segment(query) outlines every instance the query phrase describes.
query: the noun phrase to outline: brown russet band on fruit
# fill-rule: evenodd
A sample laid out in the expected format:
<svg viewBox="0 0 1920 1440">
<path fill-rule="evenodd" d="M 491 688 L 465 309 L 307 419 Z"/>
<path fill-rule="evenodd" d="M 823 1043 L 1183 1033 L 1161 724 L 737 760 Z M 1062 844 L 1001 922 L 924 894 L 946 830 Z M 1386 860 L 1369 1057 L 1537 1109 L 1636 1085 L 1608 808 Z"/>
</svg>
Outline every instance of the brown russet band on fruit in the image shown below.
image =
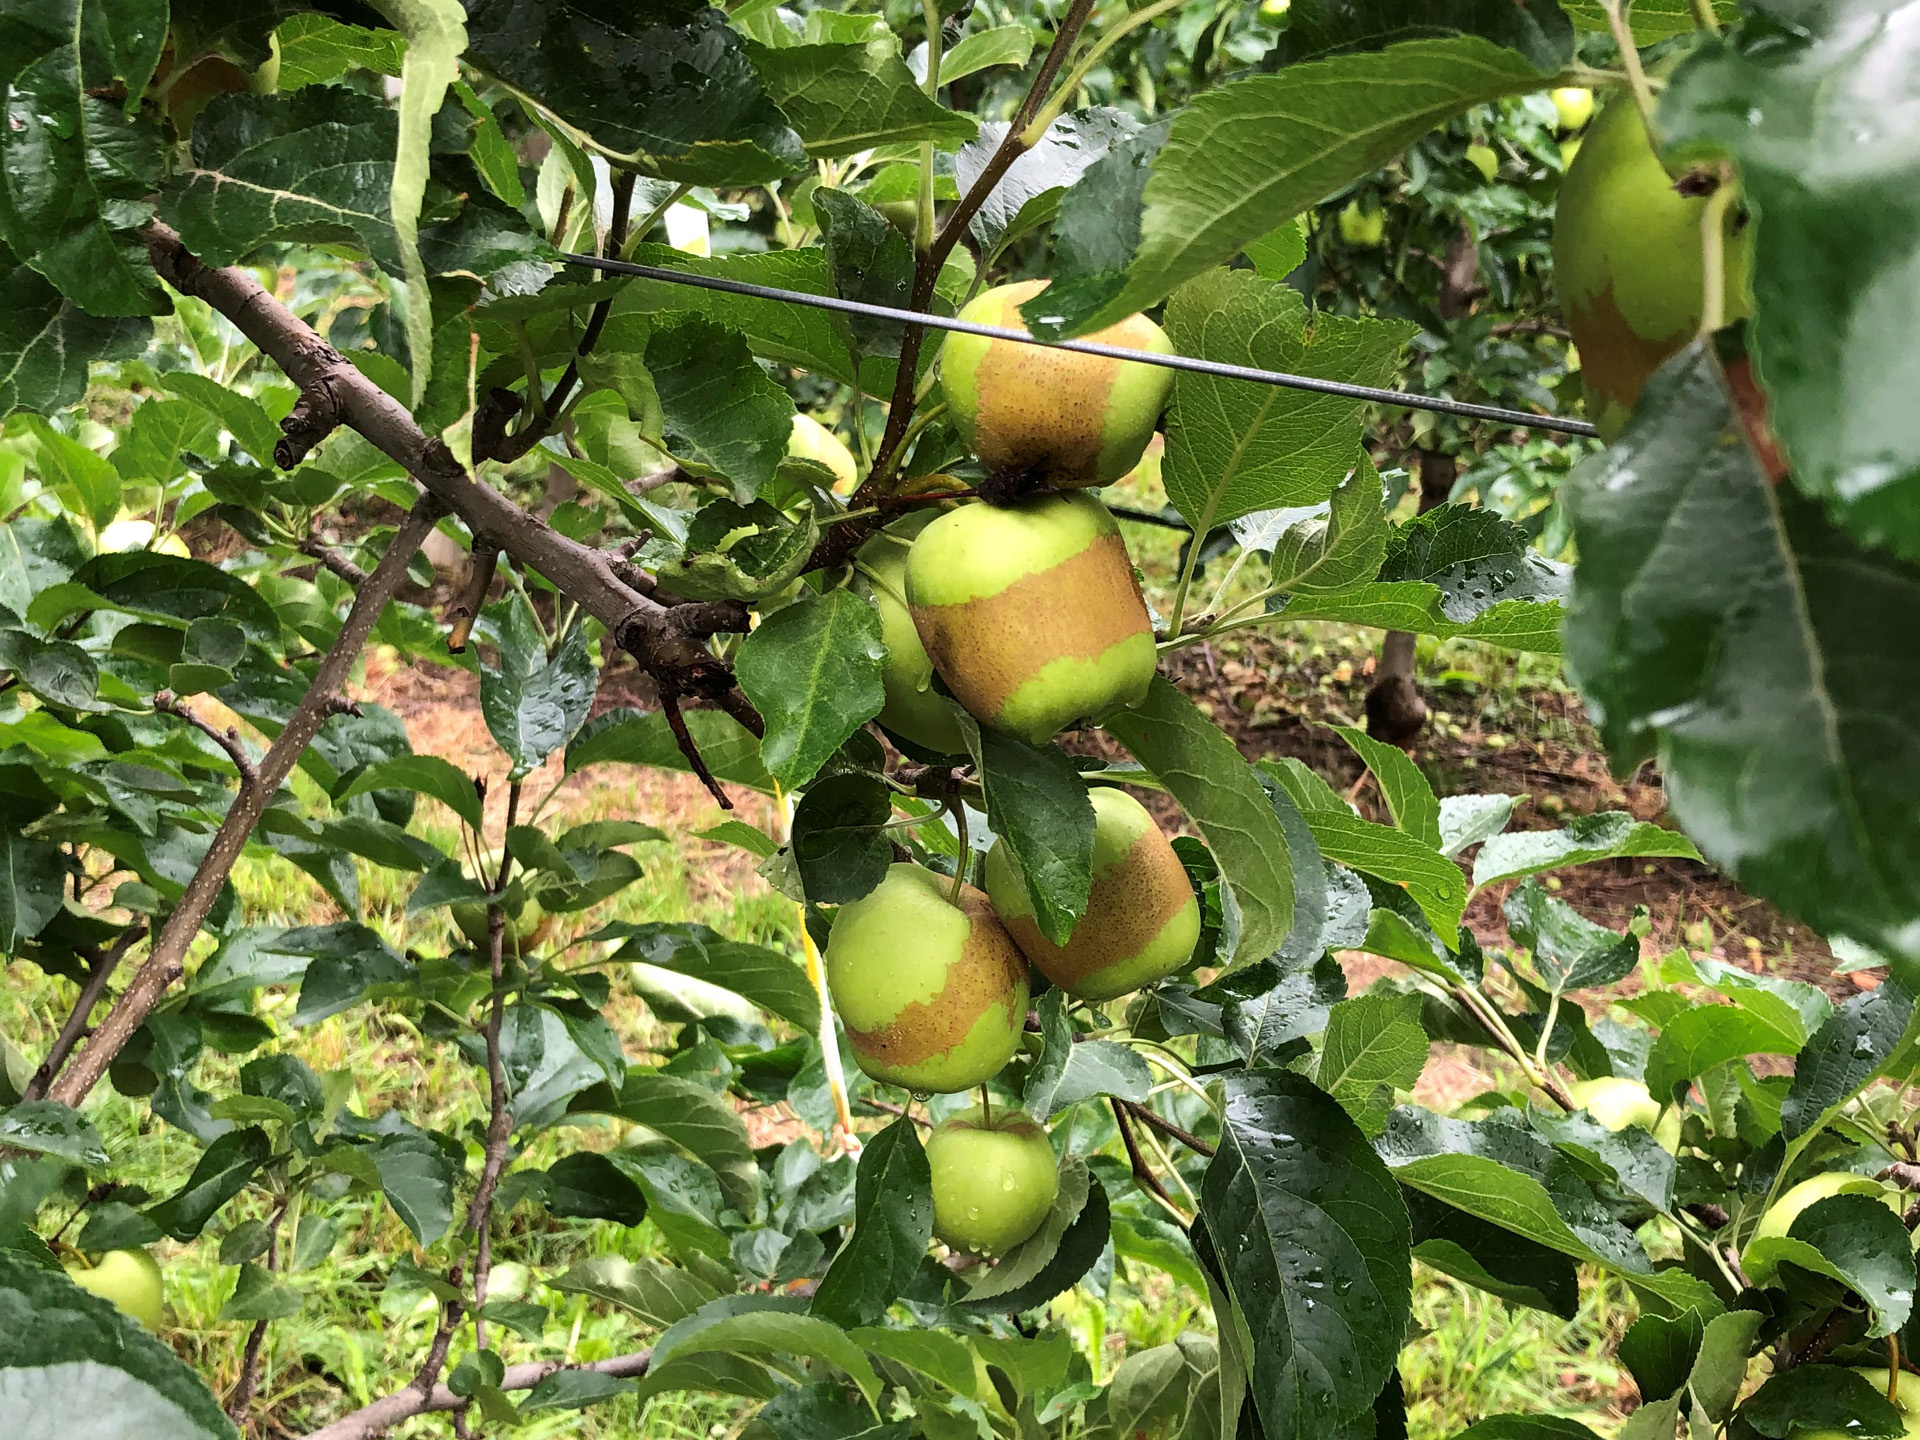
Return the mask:
<svg viewBox="0 0 1920 1440">
<path fill-rule="evenodd" d="M 1019 345 L 994 345 L 974 371 L 979 410 L 977 426 L 980 460 L 990 469 L 1000 469 L 1034 453 L 1048 456 L 1048 472 L 1062 480 L 1093 481 L 1100 458 L 1112 388 L 1123 362 L 1103 357 L 1072 354 L 1074 386 L 1064 386 L 1053 378 L 1067 355 Z M 1102 332 L 1095 338 L 1106 344 L 1129 344 L 1118 335 Z"/>
<path fill-rule="evenodd" d="M 1615 301 L 1613 289 L 1608 287 L 1586 304 L 1566 303 L 1567 321 L 1583 337 L 1579 352 L 1583 382 L 1593 394 L 1614 398 L 1625 412 L 1632 409 L 1646 380 L 1675 350 L 1686 336 L 1644 336 L 1634 331 Z"/>
<path fill-rule="evenodd" d="M 1157 829 L 1141 834 L 1118 865 L 1092 883 L 1086 912 L 1064 947 L 1056 947 L 1041 934 L 1034 917 L 1017 915 L 1001 919 L 1030 962 L 1057 987 L 1070 991 L 1087 977 L 1120 959 L 1134 955 L 1190 902 L 1194 894 L 1182 863 Z"/>
<path fill-rule="evenodd" d="M 1026 979 L 1027 961 L 992 909 L 986 894 L 971 885 L 963 887 L 957 904 L 971 924 L 961 955 L 949 970 L 949 984 L 929 1001 L 909 1003 L 889 1025 L 867 1032 L 847 1026 L 848 1039 L 857 1055 L 887 1067 L 916 1066 L 959 1045 L 992 1005 L 1003 1002 L 1010 988 Z"/>
<path fill-rule="evenodd" d="M 1150 621 L 1130 556 L 1120 535 L 1104 535 L 1060 564 L 1028 574 L 997 593 L 956 604 L 910 607 L 932 663 L 956 698 L 975 716 L 996 716 L 1013 693 L 1047 663 L 1060 658 L 1096 660 L 1113 646 L 1150 629 Z"/>
</svg>

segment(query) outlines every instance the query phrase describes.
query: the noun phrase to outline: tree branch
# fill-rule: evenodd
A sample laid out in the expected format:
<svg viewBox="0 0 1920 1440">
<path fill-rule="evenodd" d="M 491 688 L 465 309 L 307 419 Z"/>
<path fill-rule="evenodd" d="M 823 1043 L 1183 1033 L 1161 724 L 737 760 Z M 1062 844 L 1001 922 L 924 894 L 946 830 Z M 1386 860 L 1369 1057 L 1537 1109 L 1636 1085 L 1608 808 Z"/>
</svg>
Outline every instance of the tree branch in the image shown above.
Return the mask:
<svg viewBox="0 0 1920 1440">
<path fill-rule="evenodd" d="M 1200 1155 L 1210 1158 L 1217 1154 L 1217 1148 L 1181 1127 L 1165 1119 L 1146 1106 L 1135 1102 L 1123 1100 L 1119 1102 L 1129 1114 L 1163 1134 L 1179 1142 Z"/>
<path fill-rule="evenodd" d="M 45 1098 L 53 1080 L 86 1030 L 87 1020 L 105 992 L 112 976 L 127 952 L 148 933 L 145 922 L 128 927 L 106 952 L 91 957 L 89 974 L 62 1029 L 28 1084 L 23 1099 L 31 1101 Z"/>
<path fill-rule="evenodd" d="M 321 663 L 308 690 L 281 733 L 259 763 L 251 783 L 244 779 L 210 846 L 151 948 L 149 957 L 71 1066 L 51 1087 L 52 1099 L 76 1108 L 183 971 L 185 956 L 199 933 L 261 814 L 330 713 L 379 616 L 404 578 L 407 565 L 443 511 L 439 500 L 424 495 L 409 513 L 366 585 L 359 590 L 340 632 Z"/>
<path fill-rule="evenodd" d="M 298 549 L 304 554 L 314 559 L 349 585 L 356 589 L 365 584 L 368 577 L 367 572 L 336 549 L 310 535 L 299 543 Z"/>
<path fill-rule="evenodd" d="M 436 1385 L 429 1392 L 410 1386 L 308 1435 L 305 1440 L 371 1440 L 410 1418 L 422 1414 L 464 1410 L 471 1402 L 443 1385 Z M 531 1389 L 547 1377 L 562 1370 L 578 1370 L 625 1378 L 639 1378 L 647 1373 L 651 1350 L 575 1365 L 552 1360 L 508 1367 L 499 1388 L 511 1392 Z"/>
<path fill-rule="evenodd" d="M 402 403 L 388 395 L 239 267 L 208 267 L 187 251 L 175 232 L 156 221 L 139 231 L 158 275 L 176 290 L 203 300 L 230 321 L 304 392 L 325 390 L 336 399 L 341 418 L 379 450 L 405 467 L 413 479 L 461 519 L 477 542 L 491 543 L 536 571 L 601 624 L 658 684 L 684 698 L 700 698 L 725 709 L 757 736 L 763 728 L 760 718 L 736 687 L 730 667 L 669 619 L 670 607 L 635 591 L 618 577 L 609 554 L 569 539 L 471 475 L 442 440 L 427 435 Z"/>
<path fill-rule="evenodd" d="M 450 612 L 451 626 L 446 646 L 451 654 L 460 654 L 465 650 L 473 628 L 495 576 L 499 554 L 498 546 L 475 541 L 472 553 L 472 571 L 467 590 Z"/>
<path fill-rule="evenodd" d="M 483 1322 L 478 1313 L 485 1301 L 492 1264 L 490 1224 L 492 1202 L 505 1165 L 512 1129 L 500 1040 L 504 1017 L 504 946 L 506 915 L 500 901 L 510 881 L 514 855 L 503 849 L 500 867 L 491 888 L 493 897 L 486 908 L 492 991 L 490 1012 L 485 1028 L 490 1114 L 481 1175 L 468 1214 L 468 1226 L 476 1232 L 476 1255 L 473 1279 L 476 1348 L 486 1349 Z M 504 829 L 510 833 L 517 821 L 523 782 L 516 780 L 510 784 Z"/>
<path fill-rule="evenodd" d="M 240 1375 L 226 1410 L 229 1418 L 244 1434 L 247 1418 L 258 1388 L 261 1351 L 269 1321 L 265 1318 L 255 1321 L 244 1348 Z M 265 1258 L 265 1268 L 270 1272 L 278 1267 L 279 1233 L 290 1202 L 290 1195 L 281 1195 L 268 1224 L 270 1236 Z"/>
<path fill-rule="evenodd" d="M 223 731 L 206 721 L 182 703 L 171 691 L 161 690 L 154 695 L 152 703 L 156 712 L 176 716 L 207 736 L 227 754 L 239 773 L 243 790 L 259 783 L 258 772 L 235 727 L 229 727 Z"/>
<path fill-rule="evenodd" d="M 1155 1196 L 1166 1207 L 1178 1214 L 1178 1207 L 1152 1170 L 1140 1148 L 1128 1119 L 1128 1111 L 1120 1098 L 1109 1096 L 1110 1106 L 1130 1161 L 1134 1180 Z"/>
</svg>

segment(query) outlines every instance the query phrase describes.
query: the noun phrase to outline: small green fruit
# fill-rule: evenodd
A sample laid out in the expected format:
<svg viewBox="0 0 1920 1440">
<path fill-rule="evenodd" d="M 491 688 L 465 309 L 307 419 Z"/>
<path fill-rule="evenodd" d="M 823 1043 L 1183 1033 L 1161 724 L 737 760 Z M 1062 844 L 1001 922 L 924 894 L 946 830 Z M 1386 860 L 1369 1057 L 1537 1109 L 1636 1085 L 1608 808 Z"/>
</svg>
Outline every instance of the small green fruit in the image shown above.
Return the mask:
<svg viewBox="0 0 1920 1440">
<path fill-rule="evenodd" d="M 1819 1202 L 1836 1196 L 1858 1194 L 1882 1200 L 1896 1216 L 1904 1216 L 1902 1194 L 1870 1176 L 1844 1171 L 1827 1171 L 1797 1184 L 1780 1196 L 1761 1218 L 1742 1257 L 1742 1263 L 1750 1279 L 1757 1285 L 1769 1284 L 1776 1276 L 1778 1265 L 1753 1255 L 1753 1245 L 1762 1240 L 1786 1237 L 1802 1212 Z"/>
<path fill-rule="evenodd" d="M 1467 147 L 1465 158 L 1480 172 L 1487 183 L 1491 183 L 1496 179 L 1499 168 L 1499 159 L 1497 153 L 1489 146 L 1483 143 L 1474 143 Z"/>
<path fill-rule="evenodd" d="M 1377 248 L 1383 243 L 1385 232 L 1385 213 L 1379 209 L 1363 209 L 1360 201 L 1356 199 L 1343 208 L 1338 217 L 1338 230 L 1342 242 L 1350 248 L 1363 249 Z"/>
<path fill-rule="evenodd" d="M 835 478 L 833 489 L 837 494 L 852 490 L 858 478 L 856 462 L 845 444 L 830 430 L 810 415 L 796 412 L 793 418 L 791 435 L 786 454 L 796 458 L 814 461 L 832 472 Z"/>
<path fill-rule="evenodd" d="M 1904 1440 L 1920 1440 L 1920 1376 L 1903 1370 L 1899 1377 L 1895 1403 L 1905 1416 Z M 1795 1427 L 1792 1432 L 1795 1440 L 1855 1440 L 1858 1432 L 1841 1429 L 1802 1429 Z M 1878 1395 L 1887 1396 L 1890 1376 L 1887 1368 L 1876 1369 L 1857 1369 L 1853 1372 L 1866 1381 Z"/>
<path fill-rule="evenodd" d="M 1559 187 L 1553 247 L 1556 283 L 1569 330 L 1580 354 L 1590 416 L 1608 439 L 1619 433 L 1649 375 L 1697 334 L 1703 310 L 1704 272 L 1701 248 L 1701 217 L 1707 199 L 1676 194 L 1673 180 L 1654 153 L 1631 96 L 1611 98 L 1600 111 Z M 1736 207 L 1728 207 L 1725 236 L 1725 311 L 1728 322 L 1749 315 L 1750 230 L 1741 224 Z"/>
<path fill-rule="evenodd" d="M 985 887 L 997 913 L 1029 961 L 1056 986 L 1077 997 L 1094 1001 L 1109 1000 L 1143 987 L 1181 968 L 1190 959 L 1200 931 L 1199 907 L 1181 861 L 1144 806 L 1122 790 L 1098 786 L 1090 791 L 1096 822 L 1091 887 L 1087 910 L 1064 946 L 1055 946 L 1041 933 L 1016 862 L 1004 838 L 996 842 L 985 861 Z"/>
<path fill-rule="evenodd" d="M 835 917 L 825 958 L 830 993 L 861 1069 L 874 1079 L 920 1092 L 957 1092 L 979 1085 L 999 1072 L 1018 1047 L 1025 1022 L 1029 992 L 1027 964 L 980 891 L 963 886 L 957 905 L 948 901 L 951 881 L 913 864 L 894 864 L 875 891 L 841 908 Z"/>
<path fill-rule="evenodd" d="M 504 899 L 505 923 L 503 942 L 506 953 L 523 953 L 545 942 L 553 927 L 553 920 L 537 901 L 525 895 L 524 888 L 517 881 L 509 885 Z M 471 946 L 484 949 L 490 943 L 486 903 L 474 901 L 456 903 L 448 907 L 455 926 Z M 496 851 L 487 857 L 488 872 L 497 869 L 502 856 Z"/>
<path fill-rule="evenodd" d="M 920 639 L 947 687 L 968 711 L 984 723 L 1040 745 L 1071 723 L 1141 703 L 1155 672 L 1157 657 L 1152 629 L 1130 558 L 1111 514 L 1093 497 L 1075 494 L 1031 498 L 1007 507 L 967 504 L 930 522 L 911 548 L 907 566 L 907 597 Z"/>
<path fill-rule="evenodd" d="M 889 224 L 911 239 L 916 235 L 918 222 L 918 201 L 911 199 L 877 201 L 874 207 Z"/>
<path fill-rule="evenodd" d="M 1151 438 L 1172 389 L 1172 372 L 1164 368 L 952 332 L 942 344 L 942 380 L 952 419 L 962 438 L 988 468 L 996 472 L 1030 471 L 1058 487 L 1108 485 L 1134 468 Z M 1020 307 L 1047 287 L 1047 281 L 1028 281 L 987 290 L 961 310 L 960 319 L 1025 332 Z M 1098 344 L 1168 354 L 1172 347 L 1161 328 L 1143 316 L 1134 315 L 1082 338 Z"/>
<path fill-rule="evenodd" d="M 1045 1220 L 1056 1198 L 1058 1163 L 1045 1129 L 1022 1110 L 995 1108 L 989 1117 L 977 1106 L 947 1118 L 936 1127 L 925 1146 L 931 1171 L 935 1235 L 952 1249 L 985 1255 L 1001 1255 L 1032 1235 Z"/>
<path fill-rule="evenodd" d="M 1662 1108 L 1643 1083 L 1622 1077 L 1603 1077 L 1574 1084 L 1570 1089 L 1570 1095 L 1576 1105 L 1585 1110 L 1605 1129 L 1617 1133 L 1631 1126 L 1653 1131 L 1661 1121 Z"/>
<path fill-rule="evenodd" d="M 149 1330 L 157 1333 L 162 1322 L 163 1306 L 163 1277 L 159 1264 L 145 1250 L 117 1250 L 104 1253 L 91 1267 L 75 1260 L 66 1264 L 67 1273 L 80 1288 L 107 1300 Z"/>
<path fill-rule="evenodd" d="M 530 1288 L 533 1279 L 529 1268 L 523 1263 L 511 1261 L 494 1263 L 489 1274 L 486 1294 L 489 1301 L 516 1301 L 524 1299 Z"/>
<path fill-rule="evenodd" d="M 906 578 L 909 549 L 916 537 L 939 513 L 929 509 L 910 513 L 867 540 L 858 553 L 857 561 L 867 592 L 880 617 L 887 659 L 881 672 L 887 700 L 877 719 L 887 730 L 939 754 L 959 754 L 967 747 L 949 702 L 932 688 L 933 666 L 916 629 L 906 598 Z"/>
<path fill-rule="evenodd" d="M 1594 113 L 1595 103 L 1591 89 L 1579 87 L 1559 87 L 1550 93 L 1556 111 L 1559 129 L 1563 131 L 1578 131 L 1586 125 Z"/>
<path fill-rule="evenodd" d="M 1563 171 L 1569 169 L 1582 148 L 1584 137 L 1579 135 L 1560 139 L 1557 146 Z"/>
</svg>

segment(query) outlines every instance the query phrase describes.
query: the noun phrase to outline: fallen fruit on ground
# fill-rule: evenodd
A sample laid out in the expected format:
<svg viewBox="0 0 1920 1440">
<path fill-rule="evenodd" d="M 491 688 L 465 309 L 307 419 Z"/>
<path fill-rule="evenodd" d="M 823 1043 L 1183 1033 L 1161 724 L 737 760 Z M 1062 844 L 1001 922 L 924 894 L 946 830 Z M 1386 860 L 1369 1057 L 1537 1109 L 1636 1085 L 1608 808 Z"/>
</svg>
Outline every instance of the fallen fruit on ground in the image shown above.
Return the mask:
<svg viewBox="0 0 1920 1440">
<path fill-rule="evenodd" d="M 1039 744 L 1073 723 L 1141 702 L 1156 669 L 1155 641 L 1132 563 L 1112 516 L 1090 495 L 1033 497 L 1002 508 L 981 503 L 963 506 L 928 524 L 910 550 L 907 567 L 907 596 L 919 637 L 946 686 L 970 713 L 988 725 Z"/>
<path fill-rule="evenodd" d="M 1111 484 L 1133 468 L 1151 439 L 1172 388 L 1172 372 L 1164 368 L 954 332 L 942 344 L 942 383 L 957 432 L 991 472 L 1027 472 L 1058 487 Z M 1048 282 L 1038 279 L 986 290 L 959 313 L 962 320 L 1026 331 L 1019 307 L 1044 290 Z M 1079 338 L 1097 344 L 1169 354 L 1172 346 L 1157 323 L 1135 314 L 1104 329 Z"/>
<path fill-rule="evenodd" d="M 1705 281 L 1701 239 L 1705 197 L 1677 194 L 1674 181 L 1654 153 L 1631 96 L 1610 99 L 1585 135 L 1559 189 L 1553 245 L 1555 275 L 1563 312 L 1579 354 L 1589 416 L 1609 439 L 1620 431 L 1649 375 L 1693 337 L 1701 324 Z M 1725 224 L 1725 317 L 1728 322 L 1749 315 L 1749 234 L 1737 206 L 1728 206 Z"/>
<path fill-rule="evenodd" d="M 77 1260 L 66 1263 L 67 1273 L 81 1288 L 110 1302 L 150 1331 L 157 1331 L 162 1323 L 163 1279 L 160 1266 L 145 1250 L 106 1251 L 91 1266 Z"/>
<path fill-rule="evenodd" d="M 947 1118 L 935 1128 L 925 1146 L 931 1170 L 935 1236 L 953 1249 L 984 1255 L 1002 1255 L 1037 1231 L 1053 1205 L 1057 1190 L 1057 1160 L 1045 1129 L 1023 1110 L 995 1106 L 990 1114 L 977 1105 Z"/>
<path fill-rule="evenodd" d="M 1089 792 L 1096 819 L 1091 888 L 1086 912 L 1063 947 L 1054 945 L 1040 931 L 1017 862 L 1004 838 L 996 842 L 985 861 L 985 886 L 999 916 L 1031 964 L 1058 987 L 1079 998 L 1100 1001 L 1116 998 L 1175 972 L 1189 961 L 1200 931 L 1200 910 L 1181 861 L 1144 806 L 1129 794 L 1110 787 L 1095 787 Z"/>
<path fill-rule="evenodd" d="M 877 889 L 840 909 L 834 920 L 825 959 L 831 995 L 861 1069 L 874 1079 L 922 1092 L 957 1092 L 976 1086 L 1001 1071 L 1021 1041 L 1029 994 L 1027 964 L 981 891 L 964 885 L 955 904 L 948 899 L 953 882 L 920 866 L 893 864 Z"/>
<path fill-rule="evenodd" d="M 880 617 L 887 657 L 882 674 L 887 701 L 877 718 L 884 728 L 931 751 L 943 754 L 963 753 L 967 747 L 949 702 L 933 688 L 933 665 L 916 629 L 906 598 L 908 553 L 914 540 L 939 513 L 929 508 L 911 513 L 870 538 L 857 553 L 857 564 L 866 591 Z"/>
</svg>

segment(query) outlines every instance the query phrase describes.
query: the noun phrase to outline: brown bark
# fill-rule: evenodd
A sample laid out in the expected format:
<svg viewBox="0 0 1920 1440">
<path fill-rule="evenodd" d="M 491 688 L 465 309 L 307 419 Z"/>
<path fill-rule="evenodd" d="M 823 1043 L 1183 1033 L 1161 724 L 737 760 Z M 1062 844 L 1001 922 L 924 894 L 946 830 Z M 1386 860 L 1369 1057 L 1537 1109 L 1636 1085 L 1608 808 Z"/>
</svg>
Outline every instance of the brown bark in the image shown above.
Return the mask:
<svg viewBox="0 0 1920 1440">
<path fill-rule="evenodd" d="M 464 1410 L 471 1402 L 440 1384 L 426 1390 L 409 1386 L 307 1436 L 305 1440 L 372 1440 L 408 1419 L 423 1414 Z M 563 1369 L 574 1369 L 633 1379 L 646 1375 L 651 1351 L 643 1351 L 571 1366 L 558 1361 L 537 1362 L 507 1367 L 500 1388 L 509 1392 L 531 1389 L 546 1377 Z"/>
<path fill-rule="evenodd" d="M 1375 679 L 1364 701 L 1367 733 L 1376 738 L 1402 747 L 1412 742 L 1425 726 L 1429 711 L 1415 683 L 1415 656 L 1417 637 L 1409 632 L 1392 631 L 1384 637 Z M 1425 449 L 1420 452 L 1418 513 L 1425 513 L 1445 501 L 1458 475 L 1458 462 L 1452 454 Z"/>
</svg>

